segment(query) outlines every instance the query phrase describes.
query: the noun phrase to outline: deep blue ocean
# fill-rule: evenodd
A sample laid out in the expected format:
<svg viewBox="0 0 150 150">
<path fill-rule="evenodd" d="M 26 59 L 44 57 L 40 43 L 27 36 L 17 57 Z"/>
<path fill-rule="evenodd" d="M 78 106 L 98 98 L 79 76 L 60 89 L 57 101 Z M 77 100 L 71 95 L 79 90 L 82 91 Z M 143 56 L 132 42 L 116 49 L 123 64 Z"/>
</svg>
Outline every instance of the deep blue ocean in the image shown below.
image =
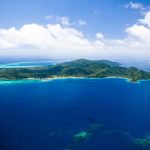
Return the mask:
<svg viewBox="0 0 150 150">
<path fill-rule="evenodd" d="M 138 83 L 133 83 L 129 82 L 124 79 L 56 79 L 58 80 L 42 81 L 20 81 L 11 83 L 0 81 L 0 150 L 148 150 L 150 147 L 146 145 L 138 144 L 135 141 L 140 138 L 150 140 L 150 81 L 145 81 Z M 89 133 L 88 137 L 79 141 L 74 136 L 83 132 Z"/>
</svg>

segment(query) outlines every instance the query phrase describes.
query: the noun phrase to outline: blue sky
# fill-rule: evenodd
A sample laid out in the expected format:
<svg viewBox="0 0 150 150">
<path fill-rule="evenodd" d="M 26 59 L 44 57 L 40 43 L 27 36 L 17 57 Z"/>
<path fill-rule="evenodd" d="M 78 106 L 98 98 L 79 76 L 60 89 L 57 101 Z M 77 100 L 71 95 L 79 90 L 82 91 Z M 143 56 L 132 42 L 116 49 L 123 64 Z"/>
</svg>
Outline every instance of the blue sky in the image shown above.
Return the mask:
<svg viewBox="0 0 150 150">
<path fill-rule="evenodd" d="M 2 0 L 0 3 L 0 57 L 38 57 L 61 58 L 65 57 L 67 59 L 75 57 L 75 58 L 88 57 L 100 59 L 102 58 L 106 58 L 110 59 L 116 57 L 141 57 L 143 58 L 150 57 L 150 52 L 146 49 L 150 49 L 150 45 L 148 41 L 150 40 L 150 3 L 146 0 L 132 0 L 134 1 L 126 0 L 10 0 Z"/>
<path fill-rule="evenodd" d="M 124 35 L 124 28 L 128 25 L 132 25 L 139 17 L 140 19 L 140 12 L 135 10 L 129 9 L 124 8 L 124 5 L 130 1 L 126 0 L 20 0 L 2 0 L 4 1 L 0 1 L 0 27 L 3 28 L 10 27 L 12 26 L 19 27 L 25 24 L 35 23 L 40 24 L 45 24 L 50 22 L 50 20 L 45 20 L 43 16 L 48 15 L 68 16 L 73 20 L 75 20 L 82 19 L 87 21 L 88 25 L 81 28 L 83 32 L 88 32 L 88 34 L 92 34 L 96 32 L 101 32 L 107 37 L 112 37 L 110 38 L 119 37 L 123 37 Z M 146 4 L 147 6 L 148 2 L 149 1 L 144 1 L 140 0 L 135 2 Z"/>
</svg>

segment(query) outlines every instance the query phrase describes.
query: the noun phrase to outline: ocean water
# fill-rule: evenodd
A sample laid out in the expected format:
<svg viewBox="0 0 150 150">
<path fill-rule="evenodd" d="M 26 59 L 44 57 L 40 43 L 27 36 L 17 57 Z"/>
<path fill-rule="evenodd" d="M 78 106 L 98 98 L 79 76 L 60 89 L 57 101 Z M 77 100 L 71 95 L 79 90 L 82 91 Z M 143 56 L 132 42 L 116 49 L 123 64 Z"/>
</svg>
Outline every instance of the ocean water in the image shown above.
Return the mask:
<svg viewBox="0 0 150 150">
<path fill-rule="evenodd" d="M 59 79 L 55 80 L 51 80 L 46 82 L 36 81 L 29 81 L 7 82 L 0 81 L 0 150 L 146 150 L 150 149 L 149 139 L 150 131 L 150 81 L 145 81 L 138 83 L 133 83 L 129 82 L 124 79 Z M 137 139 L 142 139 L 146 140 L 145 144 L 137 143 Z M 81 138 L 79 135 L 83 134 L 87 135 Z"/>
<path fill-rule="evenodd" d="M 60 62 L 56 61 L 58 62 L 54 61 L 24 61 L 26 62 L 22 62 L 8 63 L 3 63 L 5 62 L 1 63 L 0 64 L 0 68 L 18 68 L 33 67 L 37 67 L 46 66 L 53 65 Z"/>
</svg>

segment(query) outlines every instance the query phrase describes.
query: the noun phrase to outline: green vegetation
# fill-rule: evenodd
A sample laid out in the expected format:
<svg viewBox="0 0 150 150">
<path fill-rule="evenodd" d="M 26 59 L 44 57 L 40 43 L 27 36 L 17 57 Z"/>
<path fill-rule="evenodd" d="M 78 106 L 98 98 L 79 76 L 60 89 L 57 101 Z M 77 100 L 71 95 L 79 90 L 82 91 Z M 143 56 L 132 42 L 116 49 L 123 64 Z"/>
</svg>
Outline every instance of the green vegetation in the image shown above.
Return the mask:
<svg viewBox="0 0 150 150">
<path fill-rule="evenodd" d="M 128 68 L 122 67 L 117 63 L 109 61 L 103 60 L 98 61 L 96 60 L 90 60 L 80 59 L 78 60 L 72 61 L 58 64 L 45 67 L 22 68 L 15 68 L 5 69 L 7 68 L 0 69 L 0 79 L 7 80 L 19 80 L 33 78 L 37 79 L 41 79 L 59 77 L 77 77 L 96 78 L 115 77 L 122 77 L 127 78 L 134 82 L 138 81 L 139 80 L 145 80 L 150 79 L 150 72 L 143 71 L 133 67 Z"/>
</svg>

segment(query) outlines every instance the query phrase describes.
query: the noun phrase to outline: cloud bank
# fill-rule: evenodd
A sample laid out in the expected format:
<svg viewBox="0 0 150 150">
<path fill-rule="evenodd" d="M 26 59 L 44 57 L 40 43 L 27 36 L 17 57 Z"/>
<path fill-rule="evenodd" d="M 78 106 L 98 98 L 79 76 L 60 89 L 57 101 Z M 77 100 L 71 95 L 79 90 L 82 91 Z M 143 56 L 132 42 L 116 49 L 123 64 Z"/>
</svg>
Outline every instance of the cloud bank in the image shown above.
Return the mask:
<svg viewBox="0 0 150 150">
<path fill-rule="evenodd" d="M 144 17 L 140 19 L 133 25 L 125 29 L 126 35 L 125 39 L 109 39 L 105 38 L 103 34 L 99 32 L 100 33 L 95 33 L 95 39 L 93 40 L 88 39 L 83 33 L 83 32 L 69 25 L 69 20 L 65 17 L 63 21 L 63 26 L 61 23 L 53 24 L 42 25 L 36 24 L 27 24 L 18 29 L 14 27 L 7 29 L 0 29 L 0 57 L 35 57 L 55 59 L 75 59 L 79 58 L 100 59 L 127 58 L 150 58 L 150 12 L 146 12 Z M 85 22 L 80 21 L 80 24 L 85 24 Z"/>
</svg>

